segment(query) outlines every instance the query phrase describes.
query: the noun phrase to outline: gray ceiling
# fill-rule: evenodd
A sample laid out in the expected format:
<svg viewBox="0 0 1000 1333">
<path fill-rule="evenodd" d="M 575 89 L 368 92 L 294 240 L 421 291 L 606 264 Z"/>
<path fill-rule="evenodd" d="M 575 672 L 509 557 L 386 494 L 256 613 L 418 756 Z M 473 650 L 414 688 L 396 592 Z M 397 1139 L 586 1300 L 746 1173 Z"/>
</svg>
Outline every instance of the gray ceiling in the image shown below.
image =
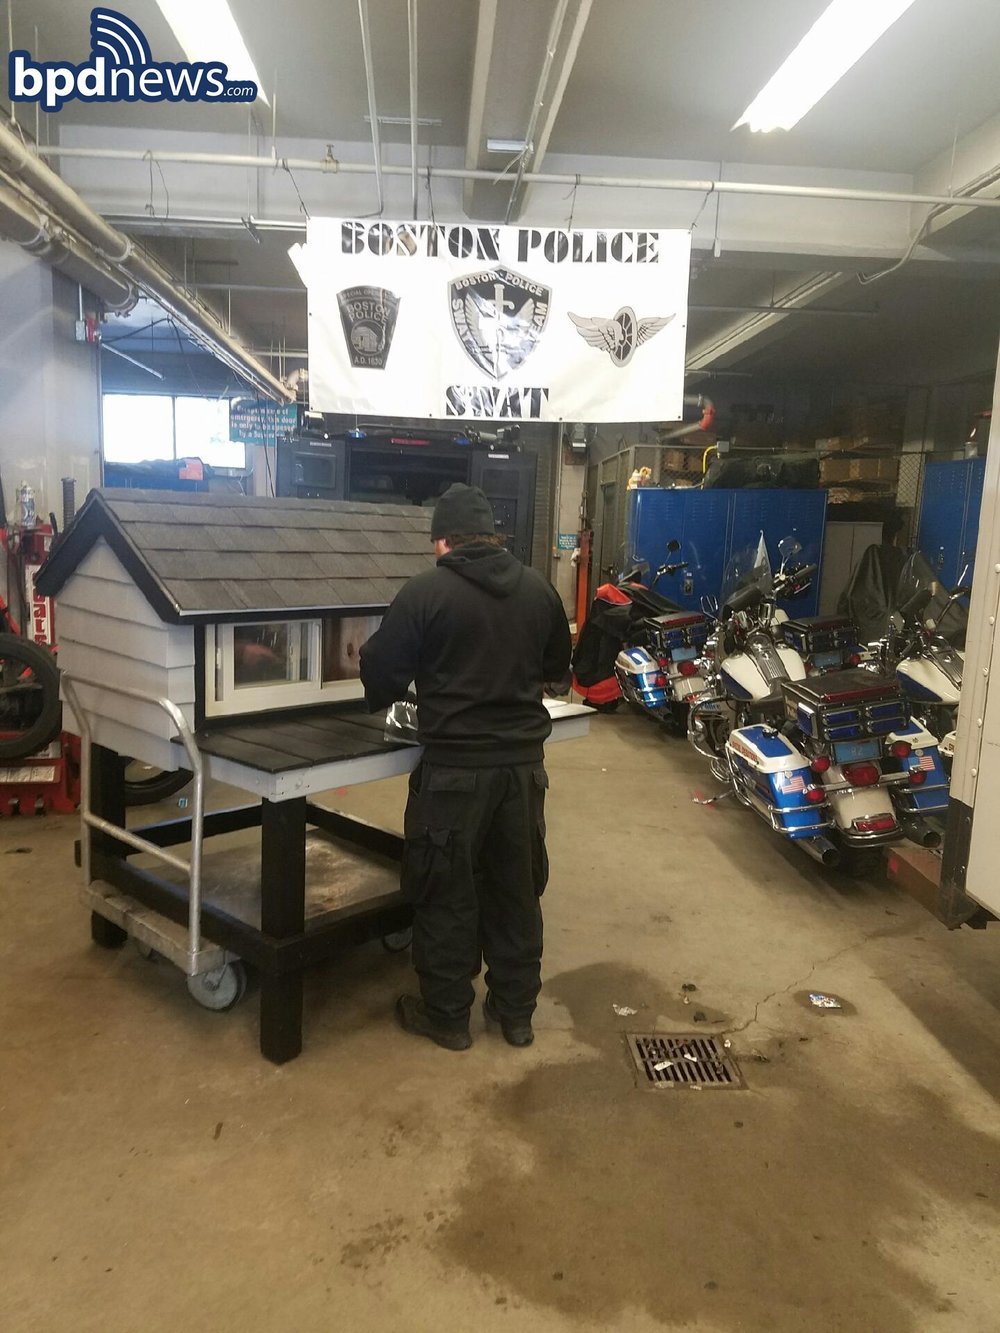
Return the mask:
<svg viewBox="0 0 1000 1333">
<path fill-rule="evenodd" d="M 824 6 L 821 0 L 594 0 L 550 146 L 550 152 L 912 171 L 997 109 L 996 61 L 1000 46 L 1000 6 L 988 0 L 918 0 L 793 133 L 759 136 L 730 127 Z M 231 5 L 268 93 L 277 88 L 277 131 L 287 136 L 353 141 L 365 139 L 367 103 L 356 0 L 293 0 L 282 5 L 233 0 Z M 465 143 L 478 8 L 474 0 L 419 0 L 420 115 L 442 120 L 426 137 L 443 145 Z M 550 0 L 499 0 L 491 93 L 483 134 L 512 138 L 523 134 L 529 109 L 523 91 L 534 86 L 552 7 Z M 91 0 L 12 0 L 14 41 L 48 58 L 84 59 L 88 51 Z M 406 0 L 369 0 L 379 113 L 401 115 L 408 111 Z M 87 123 L 246 131 L 247 111 L 215 107 L 73 103 L 60 115 Z M 154 0 L 132 0 L 127 12 L 145 32 L 158 59 L 183 58 Z M 270 133 L 272 112 L 258 104 L 261 128 Z M 407 128 L 386 129 L 385 138 L 408 139 Z"/>
<path fill-rule="evenodd" d="M 912 7 L 792 132 L 757 136 L 730 126 L 826 4 L 825 0 L 595 0 L 548 145 L 548 155 L 670 159 L 777 167 L 842 168 L 912 172 L 1000 109 L 996 66 L 1000 43 L 1000 4 L 992 0 L 916 0 Z M 950 233 L 984 260 L 977 269 L 951 264 L 912 266 L 868 289 L 851 280 L 822 305 L 878 309 L 873 319 L 801 314 L 782 321 L 782 337 L 740 354 L 740 370 L 919 381 L 957 358 L 978 364 L 994 356 L 1000 312 L 1000 218 L 983 214 L 961 221 Z M 291 0 L 283 5 L 230 0 L 265 87 L 276 96 L 277 138 L 308 138 L 337 144 L 367 139 L 367 104 L 357 0 Z M 466 148 L 479 5 L 473 0 L 419 0 L 420 115 L 440 119 L 441 126 L 420 131 L 422 143 Z M 485 136 L 523 137 L 555 0 L 499 0 L 477 161 L 497 167 L 483 152 Z M 256 244 L 247 236 L 149 241 L 180 272 L 197 282 L 296 287 L 299 281 L 285 251 L 295 237 L 278 233 Z M 101 125 L 248 133 L 247 110 L 193 105 L 75 105 L 40 127 L 42 141 L 56 138 L 59 120 Z M 13 0 L 14 43 L 46 58 L 85 59 L 92 0 Z M 261 345 L 305 346 L 305 294 L 211 291 L 201 291 Z M 408 109 L 406 0 L 369 0 L 379 112 L 402 116 Z M 765 304 L 783 272 L 740 267 L 724 258 L 699 260 L 690 296 L 695 305 Z M 127 8 L 160 59 L 182 58 L 154 0 L 134 0 Z M 734 315 L 692 310 L 689 345 L 721 330 Z M 256 116 L 263 143 L 270 144 L 271 110 L 258 103 Z M 384 128 L 385 141 L 408 141 L 408 128 Z"/>
</svg>

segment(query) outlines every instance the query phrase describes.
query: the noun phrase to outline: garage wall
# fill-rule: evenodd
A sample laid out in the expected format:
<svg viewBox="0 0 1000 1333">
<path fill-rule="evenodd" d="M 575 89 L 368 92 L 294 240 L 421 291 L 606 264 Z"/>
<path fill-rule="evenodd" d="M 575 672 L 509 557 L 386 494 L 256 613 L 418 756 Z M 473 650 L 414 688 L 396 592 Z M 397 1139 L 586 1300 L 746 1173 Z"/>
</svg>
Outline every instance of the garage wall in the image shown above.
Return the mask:
<svg viewBox="0 0 1000 1333">
<path fill-rule="evenodd" d="M 0 469 L 9 521 L 17 521 L 17 489 L 25 481 L 34 489 L 38 514 L 44 518 L 52 510 L 62 522 L 62 477 L 75 478 L 78 505 L 99 480 L 100 376 L 97 346 L 74 341 L 74 327 L 78 310 L 78 287 L 12 243 L 0 241 L 0 310 L 9 315 L 0 326 Z M 6 570 L 0 570 L 0 590 L 9 601 Z"/>
</svg>

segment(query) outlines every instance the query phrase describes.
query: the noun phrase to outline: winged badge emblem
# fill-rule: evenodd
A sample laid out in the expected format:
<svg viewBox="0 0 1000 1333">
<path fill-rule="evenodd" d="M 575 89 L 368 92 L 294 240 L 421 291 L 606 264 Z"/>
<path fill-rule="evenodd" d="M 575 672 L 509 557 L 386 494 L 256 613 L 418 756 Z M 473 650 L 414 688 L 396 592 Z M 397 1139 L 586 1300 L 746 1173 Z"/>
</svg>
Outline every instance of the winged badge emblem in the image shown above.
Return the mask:
<svg viewBox="0 0 1000 1333">
<path fill-rule="evenodd" d="M 590 346 L 607 352 L 614 364 L 623 368 L 631 359 L 636 349 L 654 336 L 673 320 L 674 316 L 638 318 L 631 307 L 622 307 L 612 318 L 592 317 L 582 317 L 569 313 L 569 317 L 581 335 Z"/>
</svg>

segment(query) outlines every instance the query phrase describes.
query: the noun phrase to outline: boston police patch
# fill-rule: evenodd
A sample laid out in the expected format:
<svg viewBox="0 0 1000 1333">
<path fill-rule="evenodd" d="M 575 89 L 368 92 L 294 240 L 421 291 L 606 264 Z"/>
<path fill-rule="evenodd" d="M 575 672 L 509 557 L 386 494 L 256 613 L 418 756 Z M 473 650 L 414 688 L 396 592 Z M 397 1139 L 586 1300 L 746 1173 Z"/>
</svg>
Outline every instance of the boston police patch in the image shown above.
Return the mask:
<svg viewBox="0 0 1000 1333">
<path fill-rule="evenodd" d="M 497 267 L 456 279 L 449 284 L 449 301 L 453 326 L 467 354 L 478 367 L 497 380 L 518 369 L 535 348 L 547 321 L 552 290 L 504 267 Z"/>
<path fill-rule="evenodd" d="M 353 367 L 385 369 L 396 324 L 400 300 L 394 293 L 382 287 L 358 286 L 338 292 L 338 301 L 344 334 Z"/>
</svg>

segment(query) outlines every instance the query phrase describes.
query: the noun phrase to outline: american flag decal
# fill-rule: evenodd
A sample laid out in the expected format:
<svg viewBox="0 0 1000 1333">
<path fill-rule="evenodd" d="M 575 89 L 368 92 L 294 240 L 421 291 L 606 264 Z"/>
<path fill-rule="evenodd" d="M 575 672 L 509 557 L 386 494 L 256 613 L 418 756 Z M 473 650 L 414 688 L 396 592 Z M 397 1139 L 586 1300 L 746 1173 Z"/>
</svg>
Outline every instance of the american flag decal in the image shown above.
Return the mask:
<svg viewBox="0 0 1000 1333">
<path fill-rule="evenodd" d="M 935 767 L 935 762 L 933 754 L 929 752 L 915 752 L 918 756 L 918 762 L 912 767 L 926 771 L 933 771 Z"/>
<path fill-rule="evenodd" d="M 787 773 L 780 776 L 780 784 L 784 793 L 795 793 L 804 791 L 806 784 L 802 774 L 791 774 Z"/>
</svg>

